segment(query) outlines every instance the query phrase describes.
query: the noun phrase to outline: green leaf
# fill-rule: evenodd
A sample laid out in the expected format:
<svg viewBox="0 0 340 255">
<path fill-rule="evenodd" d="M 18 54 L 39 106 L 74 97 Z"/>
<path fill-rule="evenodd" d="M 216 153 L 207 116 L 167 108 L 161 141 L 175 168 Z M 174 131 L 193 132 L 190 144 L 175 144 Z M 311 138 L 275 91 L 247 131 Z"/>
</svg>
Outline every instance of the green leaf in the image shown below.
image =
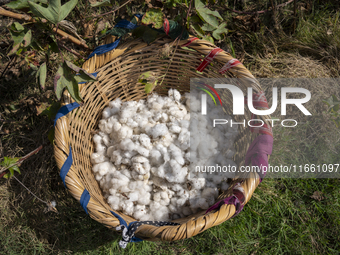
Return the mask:
<svg viewBox="0 0 340 255">
<path fill-rule="evenodd" d="M 93 75 L 86 72 L 85 70 L 78 67 L 70 62 L 66 61 L 59 67 L 59 68 L 54 79 L 54 87 L 57 98 L 60 100 L 62 95 L 63 90 L 66 88 L 72 97 L 75 101 L 80 102 L 82 101 L 79 90 L 78 82 L 87 81 L 95 81 L 96 79 Z"/>
<path fill-rule="evenodd" d="M 142 37 L 146 30 L 151 29 L 147 26 L 140 26 L 138 27 L 133 30 L 132 31 L 132 36 L 136 38 L 138 38 Z"/>
<path fill-rule="evenodd" d="M 60 66 L 58 70 L 57 71 L 56 75 L 54 79 L 54 89 L 58 100 L 60 100 L 62 95 L 63 90 L 66 86 L 67 85 L 63 85 L 61 81 L 61 77 L 64 75 L 64 71 L 63 66 Z"/>
<path fill-rule="evenodd" d="M 146 25 L 148 25 L 152 24 L 154 29 L 159 29 L 163 27 L 164 20 L 164 16 L 161 9 L 159 8 L 151 8 L 145 13 L 142 19 L 142 23 Z"/>
<path fill-rule="evenodd" d="M 50 0 L 47 8 L 41 6 L 31 1 L 28 1 L 29 6 L 33 14 L 36 16 L 47 19 L 49 21 L 54 24 L 56 24 L 65 19 L 77 4 L 78 0 L 71 0 L 63 5 L 61 5 L 61 1 L 59 0 Z"/>
<path fill-rule="evenodd" d="M 203 4 L 202 0 L 195 0 L 195 6 L 197 13 L 202 20 L 214 27 L 217 28 L 219 23 L 218 20 L 218 19 L 223 20 L 223 19 L 217 11 L 211 11 L 210 9 L 206 8 L 204 2 Z"/>
<path fill-rule="evenodd" d="M 20 23 L 16 22 L 14 22 L 11 26 L 11 28 L 10 29 L 14 31 L 18 31 L 19 32 L 24 30 L 24 28 Z"/>
<path fill-rule="evenodd" d="M 204 36 L 204 32 L 198 24 L 195 24 L 191 25 L 191 26 L 197 34 L 198 36 L 202 38 Z"/>
<path fill-rule="evenodd" d="M 142 37 L 143 41 L 147 43 L 148 45 L 154 41 L 156 40 L 159 35 L 160 34 L 156 31 L 150 28 L 148 29 L 144 32 L 144 33 Z"/>
<path fill-rule="evenodd" d="M 23 47 L 26 47 L 30 45 L 32 41 L 32 33 L 30 29 L 25 35 L 23 39 Z"/>
<path fill-rule="evenodd" d="M 5 5 L 8 7 L 12 9 L 18 9 L 29 8 L 28 0 L 16 0 L 18 1 L 13 1 Z M 46 1 L 48 0 L 33 0 L 31 1 L 35 3 L 39 2 L 45 4 L 49 3 Z"/>
<path fill-rule="evenodd" d="M 0 164 L 1 167 L 7 168 L 12 165 L 16 163 L 16 162 L 20 159 L 16 157 L 14 158 L 8 157 L 4 157 L 3 161 Z M 14 175 L 14 171 L 18 172 L 20 175 L 20 170 L 18 166 L 16 164 L 8 169 L 9 171 L 5 176 L 4 174 L 4 178 L 9 178 Z"/>
<path fill-rule="evenodd" d="M 41 115 L 45 115 L 48 116 L 49 120 L 53 120 L 55 117 L 57 113 L 60 108 L 60 102 L 53 102 L 52 104 L 43 111 L 42 111 Z"/>
<path fill-rule="evenodd" d="M 206 40 L 212 43 L 213 45 L 214 43 L 214 39 L 210 36 L 204 36 L 202 39 Z"/>
<path fill-rule="evenodd" d="M 222 25 L 221 23 L 217 29 L 213 31 L 212 35 L 215 39 L 219 40 L 223 39 L 221 37 L 221 34 L 226 34 L 228 33 L 228 29 L 224 28 L 226 27 L 226 23 L 222 23 Z"/>
<path fill-rule="evenodd" d="M 43 89 L 45 89 L 45 85 L 47 73 L 47 70 L 46 63 L 43 63 L 38 70 L 36 74 L 36 81 L 40 86 Z"/>
<path fill-rule="evenodd" d="M 206 23 L 202 25 L 201 28 L 203 31 L 212 31 L 217 28 L 207 23 Z"/>
<path fill-rule="evenodd" d="M 101 2 L 96 2 L 92 4 L 91 3 L 91 7 L 96 7 L 109 6 L 113 6 L 110 0 L 104 0 Z"/>
<path fill-rule="evenodd" d="M 145 86 L 145 92 L 148 94 L 152 92 L 153 90 L 157 85 L 157 80 L 153 83 L 146 83 Z"/>
</svg>

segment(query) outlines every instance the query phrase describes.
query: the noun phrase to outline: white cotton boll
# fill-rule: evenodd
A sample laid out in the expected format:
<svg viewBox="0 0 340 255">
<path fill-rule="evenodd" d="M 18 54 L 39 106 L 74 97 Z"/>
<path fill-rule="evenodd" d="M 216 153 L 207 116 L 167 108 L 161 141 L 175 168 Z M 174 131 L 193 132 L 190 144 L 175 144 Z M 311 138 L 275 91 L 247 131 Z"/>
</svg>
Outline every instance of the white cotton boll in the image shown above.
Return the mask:
<svg viewBox="0 0 340 255">
<path fill-rule="evenodd" d="M 131 137 L 133 134 L 133 130 L 129 127 L 124 125 L 124 127 L 123 125 L 117 133 L 117 135 L 120 139 L 131 138 Z"/>
<path fill-rule="evenodd" d="M 111 115 L 111 109 L 112 108 L 108 107 L 104 109 L 102 113 L 102 118 L 104 119 L 108 119 Z"/>
<path fill-rule="evenodd" d="M 172 88 L 168 90 L 168 96 L 169 98 L 173 98 L 174 92 L 174 88 L 173 90 Z"/>
<path fill-rule="evenodd" d="M 96 144 L 95 148 L 96 152 L 100 153 L 101 154 L 106 154 L 106 148 L 108 148 L 104 145 L 100 144 Z"/>
<path fill-rule="evenodd" d="M 131 160 L 128 158 L 122 158 L 121 163 L 122 164 L 126 165 L 130 165 L 131 164 Z"/>
<path fill-rule="evenodd" d="M 134 207 L 133 202 L 129 201 L 124 201 L 126 202 L 122 204 L 123 213 L 130 215 L 132 215 L 133 211 L 134 211 Z"/>
<path fill-rule="evenodd" d="M 115 99 L 116 100 L 110 102 L 109 105 L 109 106 L 111 109 L 111 113 L 114 114 L 118 113 L 121 107 L 121 104 L 122 102 L 120 98 L 119 98 Z"/>
<path fill-rule="evenodd" d="M 112 169 L 113 165 L 111 162 L 104 162 L 102 163 L 101 163 L 97 165 L 98 167 L 98 172 L 100 175 L 104 175 L 108 173 L 111 167 Z"/>
<path fill-rule="evenodd" d="M 154 219 L 153 215 L 148 214 L 144 214 L 146 215 L 141 216 L 140 221 L 154 221 Z"/>
<path fill-rule="evenodd" d="M 102 137 L 100 135 L 96 134 L 93 136 L 93 142 L 96 144 L 101 144 L 102 142 Z"/>
<path fill-rule="evenodd" d="M 149 157 L 149 153 L 151 152 L 147 149 L 141 146 L 136 146 L 136 149 L 135 150 L 141 155 L 145 157 Z"/>
<path fill-rule="evenodd" d="M 132 162 L 135 163 L 143 163 L 148 161 L 148 159 L 146 157 L 142 156 L 135 156 L 132 158 Z"/>
<path fill-rule="evenodd" d="M 189 130 L 190 122 L 190 121 L 184 119 L 180 121 L 180 125 L 181 127 L 186 129 Z"/>
<path fill-rule="evenodd" d="M 180 101 L 181 97 L 181 95 L 179 91 L 175 90 L 173 92 L 173 97 L 175 100 L 176 101 Z"/>
<path fill-rule="evenodd" d="M 147 173 L 144 168 L 142 164 L 140 163 L 133 163 L 132 168 L 134 170 L 140 175 L 143 175 Z"/>
<path fill-rule="evenodd" d="M 98 174 L 95 175 L 95 179 L 98 181 L 102 180 L 102 178 L 103 176 L 98 173 Z"/>
<path fill-rule="evenodd" d="M 91 162 L 92 164 L 96 164 L 101 163 L 105 161 L 109 161 L 108 160 L 107 156 L 106 158 L 105 155 L 98 153 L 92 153 L 91 156 Z"/>
<path fill-rule="evenodd" d="M 127 138 L 123 139 L 120 143 L 120 149 L 123 150 L 131 151 L 135 150 L 135 145 L 130 138 Z"/>
<path fill-rule="evenodd" d="M 107 134 L 103 134 L 102 139 L 103 142 L 106 147 L 109 147 L 111 145 L 111 141 L 109 136 Z"/>
<path fill-rule="evenodd" d="M 143 196 L 140 196 L 138 202 L 140 204 L 144 205 L 148 205 L 150 204 L 151 194 L 152 193 L 146 192 L 148 193 L 144 193 Z"/>
<path fill-rule="evenodd" d="M 148 134 L 151 136 L 155 139 L 155 138 L 163 136 L 167 134 L 168 133 L 168 129 L 166 125 L 166 124 L 161 123 L 163 124 L 157 124 L 149 130 Z"/>
<path fill-rule="evenodd" d="M 153 102 L 149 105 L 151 105 L 151 109 L 155 111 L 160 111 L 162 109 L 163 105 L 163 104 L 160 103 L 155 101 L 156 102 Z"/>
<path fill-rule="evenodd" d="M 161 152 L 155 149 L 153 149 L 152 151 L 151 149 L 150 156 L 150 163 L 153 165 L 159 166 L 160 165 L 164 163 L 164 162 Z"/>
<path fill-rule="evenodd" d="M 133 216 L 135 219 L 140 220 L 145 214 L 146 216 L 146 210 L 145 205 L 136 205 L 135 208 Z"/>
<path fill-rule="evenodd" d="M 175 213 L 179 212 L 178 211 L 177 207 L 172 204 L 171 203 L 168 207 L 170 211 L 170 212 Z"/>
<path fill-rule="evenodd" d="M 107 200 L 110 206 L 113 210 L 119 210 L 120 208 L 120 198 L 115 196 L 109 196 Z"/>
<path fill-rule="evenodd" d="M 117 119 L 116 121 L 112 122 L 113 126 L 112 124 L 112 130 L 115 132 L 117 132 L 121 129 L 122 125 L 120 122 L 119 123 Z"/>
<path fill-rule="evenodd" d="M 128 186 L 130 190 L 136 190 L 137 186 L 137 182 L 135 181 L 131 181 Z M 129 179 L 131 179 L 131 172 L 130 175 Z"/>
<path fill-rule="evenodd" d="M 166 133 L 161 139 L 164 146 L 167 147 L 173 142 L 173 138 L 171 134 L 170 133 Z"/>
<path fill-rule="evenodd" d="M 139 196 L 138 192 L 136 191 L 134 192 L 132 192 L 128 194 L 129 200 L 127 201 L 132 201 L 133 202 L 138 200 Z"/>
<path fill-rule="evenodd" d="M 151 142 L 150 137 L 145 134 L 141 134 L 139 137 L 139 141 L 141 145 L 148 149 L 151 149 L 152 147 L 152 146 Z"/>
<path fill-rule="evenodd" d="M 161 115 L 160 121 L 164 123 L 165 122 L 167 122 L 169 118 L 167 114 L 163 112 Z"/>
<path fill-rule="evenodd" d="M 158 210 L 152 211 L 153 213 L 154 219 L 157 221 L 169 221 L 169 211 L 167 207 L 165 206 L 160 206 Z"/>
<path fill-rule="evenodd" d="M 191 180 L 191 184 L 193 188 L 198 190 L 202 189 L 205 185 L 206 179 L 204 178 L 195 178 Z"/>
<path fill-rule="evenodd" d="M 131 118 L 129 118 L 126 123 L 126 125 L 132 128 L 134 128 L 138 127 L 139 124 L 136 122 Z"/>
<path fill-rule="evenodd" d="M 119 191 L 121 193 L 127 193 L 132 191 L 127 187 L 129 186 L 126 185 L 122 185 L 124 186 L 120 186 Z"/>
<path fill-rule="evenodd" d="M 142 181 L 143 179 L 143 175 L 141 175 L 137 172 L 136 171 L 132 171 L 131 174 L 133 179 L 137 181 Z"/>
<path fill-rule="evenodd" d="M 161 200 L 161 194 L 162 193 L 158 192 L 154 194 L 153 197 L 153 201 L 158 202 L 162 201 Z"/>
<path fill-rule="evenodd" d="M 176 125 L 171 125 L 169 129 L 170 132 L 175 133 L 180 133 L 181 131 L 181 127 Z"/>
<path fill-rule="evenodd" d="M 112 161 L 110 162 L 115 162 L 113 163 L 117 166 L 121 164 L 122 157 L 121 155 L 121 151 L 119 150 L 117 151 L 115 151 L 113 152 L 110 160 Z"/>
</svg>

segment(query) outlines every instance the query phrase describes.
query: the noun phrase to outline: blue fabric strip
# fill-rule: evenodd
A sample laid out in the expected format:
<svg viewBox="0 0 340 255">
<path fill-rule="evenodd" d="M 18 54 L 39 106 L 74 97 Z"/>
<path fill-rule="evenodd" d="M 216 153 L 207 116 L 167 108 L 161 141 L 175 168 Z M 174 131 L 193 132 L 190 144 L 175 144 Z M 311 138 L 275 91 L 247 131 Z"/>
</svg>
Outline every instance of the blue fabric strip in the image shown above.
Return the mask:
<svg viewBox="0 0 340 255">
<path fill-rule="evenodd" d="M 80 106 L 77 102 L 73 102 L 75 103 L 71 103 L 61 107 L 56 115 L 54 122 L 54 127 L 55 127 L 57 120 L 62 117 L 66 115 L 71 111 L 76 108 Z"/>
<path fill-rule="evenodd" d="M 135 16 L 139 19 L 141 19 L 143 16 L 143 14 L 137 14 L 133 15 Z"/>
<path fill-rule="evenodd" d="M 110 211 L 117 219 L 118 217 L 118 219 L 120 223 L 120 225 L 124 225 L 127 229 L 128 227 L 128 226 L 124 219 L 117 214 L 112 211 Z"/>
<path fill-rule="evenodd" d="M 80 199 L 80 203 L 84 210 L 85 210 L 86 214 L 88 214 L 87 207 L 88 204 L 90 199 L 90 195 L 88 191 L 86 190 L 88 189 L 84 189 L 83 193 L 82 194 Z"/>
<path fill-rule="evenodd" d="M 90 73 L 96 78 L 97 78 L 98 72 L 93 72 L 95 73 Z M 81 82 L 77 84 L 83 84 L 87 82 Z"/>
<path fill-rule="evenodd" d="M 72 149 L 70 145 L 70 147 L 69 156 L 67 158 L 62 167 L 60 171 L 60 176 L 64 184 L 65 188 L 66 188 L 66 186 L 65 179 L 68 172 L 71 166 L 73 161 L 72 156 Z"/>
<path fill-rule="evenodd" d="M 118 45 L 121 39 L 120 37 L 119 39 L 112 43 L 99 46 L 96 48 L 94 50 L 88 57 L 88 59 L 89 59 L 95 55 L 95 54 L 100 55 L 110 51 L 116 48 Z"/>
<path fill-rule="evenodd" d="M 114 27 L 118 27 L 130 29 L 131 30 L 136 28 L 137 26 L 138 28 L 138 25 L 134 24 L 131 22 L 127 20 L 123 19 L 124 20 L 120 20 Z"/>
</svg>

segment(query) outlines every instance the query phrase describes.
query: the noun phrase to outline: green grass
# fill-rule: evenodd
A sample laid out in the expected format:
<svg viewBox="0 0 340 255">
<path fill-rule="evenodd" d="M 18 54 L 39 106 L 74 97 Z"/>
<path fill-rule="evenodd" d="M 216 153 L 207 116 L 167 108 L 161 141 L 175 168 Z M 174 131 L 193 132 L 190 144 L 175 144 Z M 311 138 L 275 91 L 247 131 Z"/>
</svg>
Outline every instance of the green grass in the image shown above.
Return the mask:
<svg viewBox="0 0 340 255">
<path fill-rule="evenodd" d="M 43 213 L 44 205 L 35 199 L 14 180 L 6 181 L 0 178 L 0 254 L 217 254 L 340 254 L 340 179 L 265 179 L 255 191 L 252 198 L 239 215 L 190 239 L 171 242 L 145 242 L 129 244 L 125 250 L 118 248 L 120 235 L 91 219 L 65 189 L 59 177 L 57 168 L 53 158 L 53 149 L 46 136 L 53 124 L 44 116 L 38 114 L 36 109 L 41 101 L 47 100 L 48 92 L 41 94 L 29 72 L 23 65 L 6 73 L 6 79 L 0 80 L 0 89 L 1 101 L 0 112 L 5 120 L 1 135 L 0 154 L 3 147 L 3 156 L 22 156 L 44 143 L 44 149 L 24 162 L 20 167 L 22 174 L 17 177 L 36 194 L 44 200 L 56 200 L 58 213 Z M 339 52 L 339 6 L 329 1 L 297 1 L 303 5 L 306 11 L 299 10 L 296 31 L 292 31 L 292 13 L 278 12 L 278 20 L 282 30 L 275 32 L 270 13 L 260 17 L 259 31 L 251 31 L 238 25 L 238 20 L 232 20 L 231 16 L 229 21 L 235 32 L 231 32 L 226 42 L 231 52 L 244 61 L 248 68 L 258 77 L 310 77 L 337 76 Z M 300 124 L 293 129 L 274 127 L 274 142 L 273 153 L 270 159 L 272 165 L 340 163 L 340 130 L 329 120 L 321 101 L 332 94 L 339 94 L 339 88 L 318 87 L 312 93 L 313 103 L 307 107 L 312 107 L 313 114 L 311 118 L 299 118 Z M 258 3 L 246 0 L 246 6 L 250 7 L 255 5 L 258 10 L 266 9 L 270 4 L 269 0 Z M 6 63 L 6 58 L 1 58 L 0 72 Z M 313 195 L 317 191 L 322 193 L 319 200 Z M 82 16 L 90 15 L 91 11 L 88 7 Z M 1 56 L 6 56 L 6 49 L 1 48 Z M 78 8 L 82 11 L 86 5 L 80 4 Z M 72 14 L 72 19 L 76 19 L 78 15 Z M 52 76 L 47 82 L 51 86 Z M 292 11 L 292 4 L 286 8 Z"/>
</svg>

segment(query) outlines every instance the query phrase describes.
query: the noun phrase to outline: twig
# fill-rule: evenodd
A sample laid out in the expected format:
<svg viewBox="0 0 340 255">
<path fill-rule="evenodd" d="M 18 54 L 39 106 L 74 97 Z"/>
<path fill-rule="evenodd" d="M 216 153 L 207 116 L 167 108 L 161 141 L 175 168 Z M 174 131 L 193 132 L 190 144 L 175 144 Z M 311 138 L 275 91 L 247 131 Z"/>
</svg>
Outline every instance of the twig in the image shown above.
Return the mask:
<svg viewBox="0 0 340 255">
<path fill-rule="evenodd" d="M 11 12 L 4 9 L 0 7 L 0 15 L 1 15 L 14 18 L 16 19 L 23 20 L 34 23 L 38 22 L 31 17 L 31 16 L 24 14 L 20 14 Z M 76 38 L 59 29 L 56 32 L 56 28 L 53 28 L 53 31 L 58 33 L 61 36 L 67 38 L 67 40 L 68 40 L 75 44 L 83 47 L 87 49 L 89 49 L 89 47 L 87 45 Z"/>
<path fill-rule="evenodd" d="M 258 14 L 262 14 L 269 11 L 271 11 L 274 9 L 260 10 L 262 11 L 249 12 L 239 11 L 228 8 L 225 8 L 235 13 L 242 14 L 251 14 L 249 15 Z M 286 2 L 278 5 L 275 7 L 276 9 L 282 7 L 284 7 L 289 4 L 297 0 L 290 0 Z"/>
<path fill-rule="evenodd" d="M 17 58 L 17 55 L 15 55 L 8 63 L 4 70 L 3 71 L 0 77 L 0 80 L 6 72 L 8 68 L 12 62 L 13 60 Z"/>
<path fill-rule="evenodd" d="M 161 85 L 163 82 L 167 73 L 168 73 L 170 67 L 174 57 L 176 51 L 178 47 L 179 41 L 180 41 L 185 30 L 185 26 L 188 19 L 192 4 L 192 0 L 191 0 L 189 6 L 186 18 L 184 21 L 183 26 L 183 28 L 179 37 L 176 38 L 177 41 L 176 46 L 170 60 L 166 71 L 162 78 L 162 79 L 159 85 Z"/>
<path fill-rule="evenodd" d="M 30 190 L 21 182 L 13 175 L 12 177 L 17 181 L 20 183 L 18 184 L 20 184 L 28 191 L 36 198 L 41 202 L 42 202 L 48 205 L 49 203 L 43 200 L 38 197 Z"/>
<path fill-rule="evenodd" d="M 85 58 L 78 53 L 74 51 L 71 49 L 70 49 L 64 45 L 65 44 L 60 43 L 60 46 L 67 50 L 68 51 L 76 56 L 85 60 Z"/>
<path fill-rule="evenodd" d="M 96 18 L 104 16 L 111 13 L 115 12 L 127 4 L 133 0 L 129 0 L 120 6 L 111 11 L 107 12 L 103 14 L 92 16 L 85 17 L 87 18 L 91 17 Z"/>
<path fill-rule="evenodd" d="M 59 25 L 59 24 L 58 22 L 55 32 L 56 33 L 55 37 L 57 44 L 59 52 L 61 57 L 62 63 L 64 63 L 64 59 L 62 53 L 60 49 L 60 46 L 59 41 L 57 37 L 57 33 Z"/>
<path fill-rule="evenodd" d="M 16 165 L 19 165 L 20 164 L 27 159 L 41 150 L 43 147 L 41 144 L 38 148 L 32 151 L 26 155 L 20 158 L 18 161 L 11 165 L 6 168 L 0 170 L 0 174 L 1 173 Z"/>
</svg>

